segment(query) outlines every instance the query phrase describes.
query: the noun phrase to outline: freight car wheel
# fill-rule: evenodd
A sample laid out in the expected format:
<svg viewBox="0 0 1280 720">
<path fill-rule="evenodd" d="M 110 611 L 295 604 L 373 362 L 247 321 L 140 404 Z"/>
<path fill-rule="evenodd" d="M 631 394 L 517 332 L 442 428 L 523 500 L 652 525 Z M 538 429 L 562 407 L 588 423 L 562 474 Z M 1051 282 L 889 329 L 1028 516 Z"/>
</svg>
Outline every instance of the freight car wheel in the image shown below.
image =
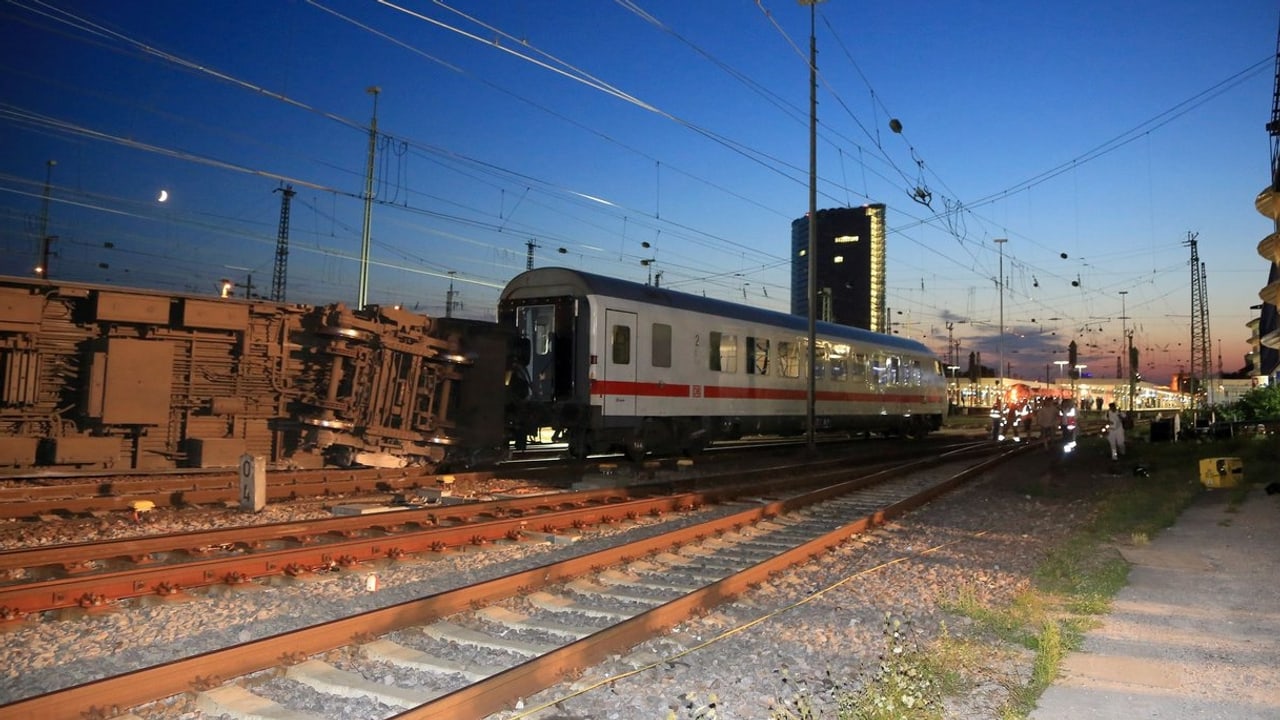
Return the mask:
<svg viewBox="0 0 1280 720">
<path fill-rule="evenodd" d="M 375 336 L 370 332 L 361 329 L 331 326 L 327 326 L 316 329 L 315 334 L 325 336 L 342 338 L 362 342 L 369 342 L 373 340 Z"/>
</svg>

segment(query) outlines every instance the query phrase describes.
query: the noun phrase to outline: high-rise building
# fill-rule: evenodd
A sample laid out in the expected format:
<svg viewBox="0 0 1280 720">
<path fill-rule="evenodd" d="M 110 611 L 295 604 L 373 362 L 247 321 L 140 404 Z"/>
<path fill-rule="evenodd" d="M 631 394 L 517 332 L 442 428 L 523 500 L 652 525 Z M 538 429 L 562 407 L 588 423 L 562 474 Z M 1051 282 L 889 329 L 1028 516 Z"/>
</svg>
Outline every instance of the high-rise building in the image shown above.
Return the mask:
<svg viewBox="0 0 1280 720">
<path fill-rule="evenodd" d="M 871 204 L 859 207 L 818 210 L 816 253 L 817 319 L 882 332 L 886 330 L 885 287 L 885 204 Z M 808 269 L 809 219 L 805 216 L 792 221 L 791 314 L 808 317 Z"/>
</svg>

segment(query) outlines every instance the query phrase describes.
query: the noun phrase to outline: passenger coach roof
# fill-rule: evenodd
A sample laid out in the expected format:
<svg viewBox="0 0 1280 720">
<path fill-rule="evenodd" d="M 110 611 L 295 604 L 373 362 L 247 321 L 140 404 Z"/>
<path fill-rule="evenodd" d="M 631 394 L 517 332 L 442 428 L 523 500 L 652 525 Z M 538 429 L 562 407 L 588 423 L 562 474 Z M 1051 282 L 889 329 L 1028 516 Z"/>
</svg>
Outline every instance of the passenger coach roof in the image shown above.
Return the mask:
<svg viewBox="0 0 1280 720">
<path fill-rule="evenodd" d="M 656 287 L 560 267 L 548 267 L 525 271 L 512 279 L 500 294 L 500 305 L 512 300 L 545 298 L 562 295 L 582 296 L 597 295 L 641 302 L 759 323 L 765 323 L 807 334 L 809 321 L 803 317 Z M 867 342 L 914 352 L 932 355 L 932 351 L 917 341 L 848 326 L 817 322 L 817 334 L 838 337 L 852 341 Z"/>
</svg>

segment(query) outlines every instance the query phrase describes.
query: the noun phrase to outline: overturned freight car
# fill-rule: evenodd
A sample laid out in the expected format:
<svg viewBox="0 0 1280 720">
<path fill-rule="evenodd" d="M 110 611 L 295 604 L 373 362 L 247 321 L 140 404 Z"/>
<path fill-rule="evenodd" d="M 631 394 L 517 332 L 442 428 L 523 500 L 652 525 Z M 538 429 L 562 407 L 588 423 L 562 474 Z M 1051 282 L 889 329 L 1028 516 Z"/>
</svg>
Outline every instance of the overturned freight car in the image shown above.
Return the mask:
<svg viewBox="0 0 1280 720">
<path fill-rule="evenodd" d="M 141 469 L 232 466 L 245 453 L 266 458 L 274 467 L 379 466 L 470 464 L 499 456 L 505 449 L 501 388 L 509 340 L 493 323 L 428 317 L 395 308 L 372 306 L 357 311 L 340 304 L 312 306 L 170 294 L 136 289 L 0 277 L 0 468 L 55 467 Z"/>
</svg>

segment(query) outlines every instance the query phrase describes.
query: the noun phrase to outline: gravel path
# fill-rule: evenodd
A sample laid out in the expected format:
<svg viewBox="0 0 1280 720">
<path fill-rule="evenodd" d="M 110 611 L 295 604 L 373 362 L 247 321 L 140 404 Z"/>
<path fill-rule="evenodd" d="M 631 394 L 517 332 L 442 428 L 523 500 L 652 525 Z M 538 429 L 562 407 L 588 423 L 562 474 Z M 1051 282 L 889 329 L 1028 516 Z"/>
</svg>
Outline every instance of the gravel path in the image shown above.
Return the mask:
<svg viewBox="0 0 1280 720">
<path fill-rule="evenodd" d="M 797 684 L 818 702 L 829 695 L 822 685 L 828 677 L 855 684 L 875 667 L 885 644 L 885 615 L 910 621 L 905 630 L 923 643 L 943 632 L 962 634 L 970 629 L 964 620 L 939 610 L 939 605 L 963 594 L 982 603 L 1005 604 L 1027 585 L 1029 573 L 1049 547 L 1087 517 L 1086 497 L 1099 476 L 1078 466 L 1051 474 L 1047 455 L 1037 453 L 1001 467 L 991 479 L 960 491 L 810 565 L 775 579 L 734 603 L 685 626 L 580 679 L 525 700 L 525 709 L 551 704 L 530 718 L 769 718 L 770 708 L 794 703 Z M 457 553 L 430 562 L 389 564 L 377 569 L 379 590 L 366 591 L 366 572 L 337 573 L 303 585 L 277 584 L 249 593 L 210 593 L 182 603 L 130 603 L 120 611 L 87 615 L 73 621 L 38 619 L 6 629 L 0 666 L 0 703 L 177 658 L 417 597 L 448 587 L 547 562 L 546 550 L 516 544 L 477 553 Z M 1005 682 L 1021 683 L 1030 666 L 1028 657 L 1011 654 L 986 660 L 987 669 L 974 669 L 976 688 L 965 697 L 948 702 L 947 718 L 983 718 L 1006 698 Z M 328 703 L 330 717 L 387 717 L 392 709 Z M 186 700 L 180 699 L 144 711 L 146 718 L 199 717 Z M 638 526 L 605 530 L 609 534 L 657 533 L 671 526 L 643 519 Z M 594 533 L 575 546 L 551 552 L 579 554 L 607 542 Z M 706 708 L 714 695 L 714 713 Z"/>
</svg>

